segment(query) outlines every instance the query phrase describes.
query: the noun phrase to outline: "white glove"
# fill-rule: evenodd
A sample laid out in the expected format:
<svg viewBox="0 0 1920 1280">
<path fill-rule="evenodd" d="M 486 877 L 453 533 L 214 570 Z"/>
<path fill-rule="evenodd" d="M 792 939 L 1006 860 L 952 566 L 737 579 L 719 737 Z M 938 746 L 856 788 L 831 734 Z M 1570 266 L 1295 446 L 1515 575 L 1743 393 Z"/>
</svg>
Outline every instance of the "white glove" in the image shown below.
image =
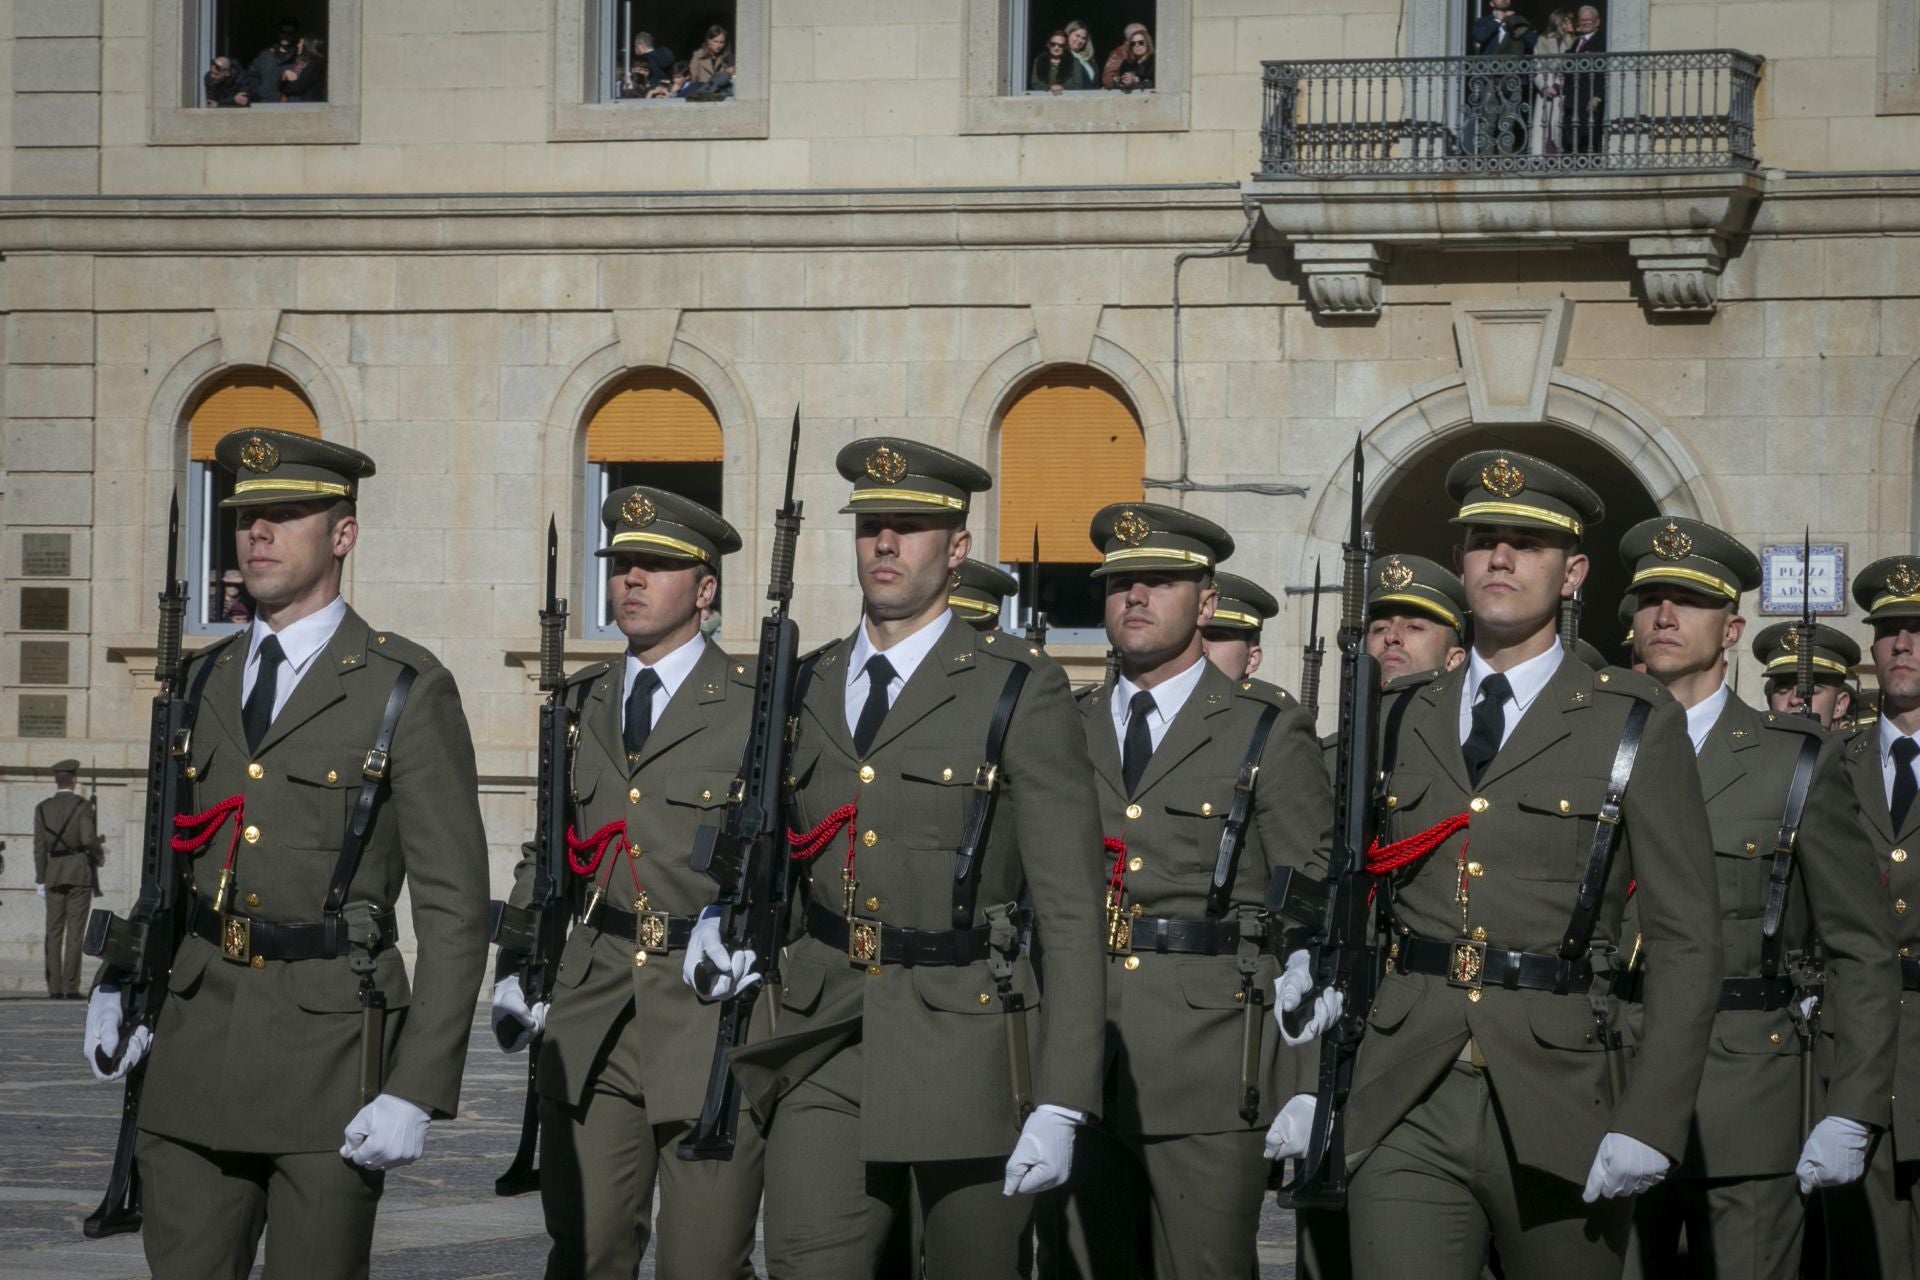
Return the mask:
<svg viewBox="0 0 1920 1280">
<path fill-rule="evenodd" d="M 1316 1095 L 1303 1093 L 1294 1096 L 1277 1113 L 1267 1132 L 1264 1145 L 1264 1154 L 1269 1161 L 1301 1157 L 1306 1151 L 1317 1107 Z"/>
<path fill-rule="evenodd" d="M 541 1034 L 550 1008 L 550 1002 L 541 1001 L 529 1008 L 518 975 L 509 975 L 495 984 L 491 1004 L 491 1023 L 497 1041 L 505 1053 L 517 1053 L 526 1047 L 532 1038 Z"/>
<path fill-rule="evenodd" d="M 720 926 L 722 908 L 711 904 L 701 912 L 691 933 L 683 961 L 683 981 L 705 1002 L 721 1001 L 741 993 L 760 981 L 764 975 L 753 970 L 758 955 L 751 949 L 730 953 L 722 942 Z M 711 980 L 711 985 L 703 989 L 695 974 L 702 960 L 709 962 L 719 972 Z"/>
<path fill-rule="evenodd" d="M 1344 996 L 1336 990 L 1323 990 L 1314 998 L 1313 1008 L 1297 1034 L 1289 1030 L 1285 1015 L 1296 1011 L 1314 987 L 1308 953 L 1297 949 L 1288 956 L 1284 970 L 1275 983 L 1274 1015 L 1284 1044 L 1297 1048 L 1312 1042 L 1337 1020 L 1344 1008 Z"/>
<path fill-rule="evenodd" d="M 1587 1203 L 1594 1203 L 1601 1199 L 1636 1195 L 1649 1189 L 1663 1179 L 1672 1164 L 1667 1157 L 1653 1148 L 1623 1133 L 1609 1132 L 1603 1136 L 1586 1182 L 1583 1199 Z"/>
<path fill-rule="evenodd" d="M 45 884 L 41 883 L 36 883 L 35 887 L 37 897 L 44 899 L 47 894 L 47 890 Z"/>
<path fill-rule="evenodd" d="M 353 1163 L 373 1171 L 382 1171 L 415 1162 L 423 1153 L 430 1118 L 427 1112 L 409 1101 L 383 1093 L 367 1104 L 349 1121 L 344 1130 L 345 1140 L 339 1154 Z"/>
<path fill-rule="evenodd" d="M 123 1056 L 114 1062 L 114 1055 L 120 1051 L 123 1026 L 123 1010 L 118 988 L 101 985 L 90 995 L 85 1029 L 83 1055 L 96 1078 L 105 1083 L 121 1079 L 143 1058 L 152 1040 L 151 1028 L 136 1026 L 127 1040 Z M 100 1064 L 102 1055 L 113 1065 L 104 1071 Z"/>
<path fill-rule="evenodd" d="M 1815 1190 L 1844 1185 L 1857 1181 L 1864 1175 L 1871 1134 L 1866 1126 L 1844 1117 L 1826 1116 L 1815 1125 L 1805 1142 L 1795 1170 L 1802 1194 L 1810 1194 Z"/>
<path fill-rule="evenodd" d="M 1014 1150 L 1007 1161 L 1003 1191 L 1006 1196 L 1037 1193 L 1064 1185 L 1069 1175 L 1075 1129 L 1086 1121 L 1085 1113 L 1051 1104 L 1041 1104 L 1028 1116 Z"/>
</svg>

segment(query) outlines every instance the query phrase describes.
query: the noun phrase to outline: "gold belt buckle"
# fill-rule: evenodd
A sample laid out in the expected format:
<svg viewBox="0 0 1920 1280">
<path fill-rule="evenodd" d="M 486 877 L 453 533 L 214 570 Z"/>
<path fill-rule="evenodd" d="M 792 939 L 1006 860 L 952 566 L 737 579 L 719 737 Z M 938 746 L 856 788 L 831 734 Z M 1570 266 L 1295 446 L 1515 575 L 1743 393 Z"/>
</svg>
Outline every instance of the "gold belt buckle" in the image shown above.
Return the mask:
<svg viewBox="0 0 1920 1280">
<path fill-rule="evenodd" d="M 868 966 L 876 966 L 881 963 L 883 926 L 880 921 L 848 916 L 848 956 L 852 962 Z"/>
<path fill-rule="evenodd" d="M 669 916 L 667 912 L 650 911 L 639 914 L 636 921 L 636 943 L 644 950 L 653 954 L 664 954 L 668 951 L 669 929 Z"/>
<path fill-rule="evenodd" d="M 248 963 L 251 957 L 251 921 L 247 917 L 224 914 L 220 917 L 220 948 L 223 958 L 239 963 Z"/>
<path fill-rule="evenodd" d="M 1477 991 L 1482 987 L 1485 964 L 1486 942 L 1468 939 L 1457 939 L 1452 943 L 1449 957 L 1447 978 L 1449 985 Z"/>
<path fill-rule="evenodd" d="M 1122 906 L 1109 906 L 1107 913 L 1106 943 L 1109 953 L 1118 956 L 1131 955 L 1133 949 L 1132 942 L 1133 919 L 1131 913 Z"/>
</svg>

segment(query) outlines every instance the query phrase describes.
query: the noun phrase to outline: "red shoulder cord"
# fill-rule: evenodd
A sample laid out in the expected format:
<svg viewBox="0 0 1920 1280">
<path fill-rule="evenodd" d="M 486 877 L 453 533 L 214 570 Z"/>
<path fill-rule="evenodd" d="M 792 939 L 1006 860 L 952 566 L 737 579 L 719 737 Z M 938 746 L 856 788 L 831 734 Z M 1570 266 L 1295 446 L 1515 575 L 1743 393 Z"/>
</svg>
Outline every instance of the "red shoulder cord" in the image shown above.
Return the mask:
<svg viewBox="0 0 1920 1280">
<path fill-rule="evenodd" d="M 837 808 L 818 824 L 805 833 L 789 830 L 787 834 L 790 858 L 794 861 L 809 861 L 818 855 L 832 838 L 844 827 L 848 831 L 848 858 L 852 858 L 856 828 L 852 825 L 857 815 L 857 803 L 848 803 Z"/>
<path fill-rule="evenodd" d="M 570 825 L 566 833 L 568 864 L 576 874 L 590 878 L 617 836 L 624 844 L 626 832 L 625 820 L 616 818 L 589 836 L 581 839 Z M 627 860 L 639 901 L 645 901 L 646 893 L 638 876 L 636 859 L 630 855 Z M 592 857 L 583 862 L 580 855 L 590 851 Z M 613 867 L 608 866 L 608 881 L 613 873 Z M 599 889 L 603 891 L 608 887 L 604 880 Z"/>
<path fill-rule="evenodd" d="M 1365 867 L 1367 872 L 1374 874 L 1387 874 L 1419 861 L 1428 856 L 1453 835 L 1468 827 L 1471 815 L 1467 811 L 1447 817 L 1431 827 L 1399 840 L 1383 845 L 1377 837 L 1367 852 Z"/>
<path fill-rule="evenodd" d="M 1127 847 L 1123 837 L 1103 836 L 1102 840 L 1104 851 L 1115 855 L 1110 873 L 1108 887 L 1110 903 L 1118 903 L 1124 892 Z"/>
</svg>

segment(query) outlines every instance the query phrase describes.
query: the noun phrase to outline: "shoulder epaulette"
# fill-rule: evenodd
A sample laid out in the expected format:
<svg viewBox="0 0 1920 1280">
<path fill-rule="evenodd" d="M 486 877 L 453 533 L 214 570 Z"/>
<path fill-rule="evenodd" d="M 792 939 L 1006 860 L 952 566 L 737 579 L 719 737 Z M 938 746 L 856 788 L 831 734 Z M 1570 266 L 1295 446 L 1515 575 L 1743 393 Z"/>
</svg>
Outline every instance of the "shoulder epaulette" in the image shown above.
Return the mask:
<svg viewBox="0 0 1920 1280">
<path fill-rule="evenodd" d="M 1649 703 L 1657 703 L 1671 700 L 1664 687 L 1650 676 L 1620 667 L 1610 667 L 1593 674 L 1596 691 L 1630 697 Z"/>
<path fill-rule="evenodd" d="M 728 672 L 734 683 L 751 687 L 756 682 L 755 665 L 745 659 L 728 655 Z"/>
<path fill-rule="evenodd" d="M 1446 673 L 1444 668 L 1431 668 L 1418 671 L 1405 673 L 1382 683 L 1382 695 L 1394 694 L 1405 690 L 1419 688 Z"/>
<path fill-rule="evenodd" d="M 1844 740 L 1851 745 L 1869 735 L 1878 735 L 1877 715 L 1853 720 L 1849 728 L 1844 735 Z"/>
<path fill-rule="evenodd" d="M 1295 704 L 1297 700 L 1284 689 L 1275 684 L 1257 679 L 1245 678 L 1233 683 L 1236 697 L 1283 707 Z"/>
<path fill-rule="evenodd" d="M 1788 732 L 1792 732 L 1817 736 L 1824 736 L 1825 732 L 1818 721 L 1801 715 L 1768 711 L 1761 714 L 1768 728 Z"/>
<path fill-rule="evenodd" d="M 588 664 L 567 676 L 565 682 L 566 687 L 572 687 L 595 680 L 612 670 L 613 664 L 611 660 L 603 660 Z"/>
<path fill-rule="evenodd" d="M 189 667 L 202 660 L 210 658 L 232 643 L 240 641 L 243 645 L 249 629 L 244 627 L 239 630 L 222 637 L 210 644 L 187 655 L 184 664 Z"/>
<path fill-rule="evenodd" d="M 1084 702 L 1099 693 L 1104 686 L 1104 681 L 1081 686 L 1073 691 L 1072 696 L 1076 703 Z"/>
<path fill-rule="evenodd" d="M 1048 660 L 1045 650 L 1022 637 L 1002 631 L 978 633 L 974 651 L 989 654 L 1011 662 L 1020 662 L 1029 665 Z"/>
<path fill-rule="evenodd" d="M 840 643 L 840 639 L 836 638 L 821 645 L 812 650 L 800 655 L 798 662 L 802 664 L 818 659 Z"/>
<path fill-rule="evenodd" d="M 409 666 L 419 672 L 424 672 L 440 664 L 433 654 L 424 647 L 392 632 L 374 631 L 369 634 L 368 654 L 384 657 L 401 665 Z"/>
</svg>

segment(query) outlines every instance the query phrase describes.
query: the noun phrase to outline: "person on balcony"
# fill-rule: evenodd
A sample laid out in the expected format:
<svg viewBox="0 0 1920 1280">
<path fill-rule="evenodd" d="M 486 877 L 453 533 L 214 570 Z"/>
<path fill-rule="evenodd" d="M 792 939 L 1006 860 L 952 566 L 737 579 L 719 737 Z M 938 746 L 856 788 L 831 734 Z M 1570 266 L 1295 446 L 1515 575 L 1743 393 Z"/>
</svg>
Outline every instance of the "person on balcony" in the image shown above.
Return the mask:
<svg viewBox="0 0 1920 1280">
<path fill-rule="evenodd" d="M 1565 109 L 1562 100 L 1566 77 L 1563 65 L 1547 59 L 1568 53 L 1576 38 L 1574 10 L 1567 8 L 1553 10 L 1548 20 L 1549 30 L 1537 39 L 1533 53 L 1543 61 L 1534 78 L 1535 106 L 1532 114 L 1529 151 L 1535 156 L 1559 154 L 1564 148 Z"/>
<path fill-rule="evenodd" d="M 1531 81 L 1524 73 L 1474 71 L 1466 77 L 1462 148 L 1465 153 L 1481 155 L 1515 155 L 1525 149 Z M 1489 12 L 1476 19 L 1469 32 L 1467 50 L 1470 56 L 1525 56 L 1532 53 L 1538 34 L 1524 17 L 1512 11 L 1513 0 L 1488 0 Z"/>
<path fill-rule="evenodd" d="M 1153 77 L 1153 45 L 1146 26 L 1140 23 L 1129 23 L 1124 29 L 1122 43 L 1109 54 L 1103 69 L 1100 83 L 1104 88 L 1128 92 L 1151 89 Z"/>
<path fill-rule="evenodd" d="M 1088 87 L 1097 86 L 1100 78 L 1100 68 L 1096 65 L 1090 29 L 1078 19 L 1067 22 L 1064 28 L 1069 52 L 1084 69 Z"/>
<path fill-rule="evenodd" d="M 1602 152 L 1606 125 L 1606 74 L 1599 59 L 1584 63 L 1576 62 L 1569 73 L 1563 97 L 1567 114 L 1566 135 L 1569 150 L 1574 153 L 1597 154 Z M 1575 38 L 1569 52 L 1570 57 L 1588 59 L 1608 51 L 1598 8 L 1584 4 L 1577 12 Z"/>
</svg>

